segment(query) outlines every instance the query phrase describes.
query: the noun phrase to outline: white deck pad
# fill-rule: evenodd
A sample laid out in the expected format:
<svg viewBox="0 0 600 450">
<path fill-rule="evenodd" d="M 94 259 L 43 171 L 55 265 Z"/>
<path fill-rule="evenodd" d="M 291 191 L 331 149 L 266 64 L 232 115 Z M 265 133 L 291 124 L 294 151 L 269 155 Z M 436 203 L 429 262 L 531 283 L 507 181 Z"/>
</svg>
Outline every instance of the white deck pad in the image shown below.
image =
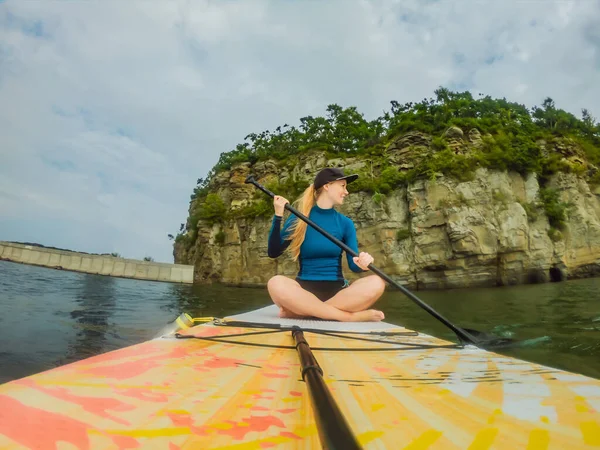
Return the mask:
<svg viewBox="0 0 600 450">
<path fill-rule="evenodd" d="M 290 327 L 297 326 L 304 329 L 314 329 L 330 331 L 360 332 L 361 333 L 372 331 L 393 331 L 397 332 L 410 331 L 403 327 L 384 322 L 346 322 L 328 321 L 317 319 L 298 319 L 282 318 L 278 317 L 279 309 L 275 304 L 265 307 L 240 314 L 224 317 L 229 321 L 237 321 L 246 322 L 264 325 L 271 325 L 275 324 L 284 327 Z"/>
</svg>

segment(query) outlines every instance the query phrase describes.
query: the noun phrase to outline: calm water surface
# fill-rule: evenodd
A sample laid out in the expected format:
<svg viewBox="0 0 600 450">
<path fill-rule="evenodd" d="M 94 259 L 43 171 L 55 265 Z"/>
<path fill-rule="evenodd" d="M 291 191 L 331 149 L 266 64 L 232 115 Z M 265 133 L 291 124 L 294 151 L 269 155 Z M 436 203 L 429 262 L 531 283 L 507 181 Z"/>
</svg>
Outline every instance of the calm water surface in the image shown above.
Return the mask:
<svg viewBox="0 0 600 450">
<path fill-rule="evenodd" d="M 195 316 L 220 316 L 238 313 L 271 304 L 266 289 L 195 286 L 123 279 L 69 272 L 0 261 L 0 383 L 19 378 L 84 358 L 144 341 L 151 338 L 159 329 L 183 311 Z M 416 292 L 418 296 L 457 325 L 529 341 L 527 346 L 501 352 L 519 358 L 600 378 L 600 278 L 548 284 L 498 288 Z M 454 335 L 398 291 L 385 293 L 377 306 L 385 312 L 387 321 L 441 337 L 454 340 Z"/>
</svg>

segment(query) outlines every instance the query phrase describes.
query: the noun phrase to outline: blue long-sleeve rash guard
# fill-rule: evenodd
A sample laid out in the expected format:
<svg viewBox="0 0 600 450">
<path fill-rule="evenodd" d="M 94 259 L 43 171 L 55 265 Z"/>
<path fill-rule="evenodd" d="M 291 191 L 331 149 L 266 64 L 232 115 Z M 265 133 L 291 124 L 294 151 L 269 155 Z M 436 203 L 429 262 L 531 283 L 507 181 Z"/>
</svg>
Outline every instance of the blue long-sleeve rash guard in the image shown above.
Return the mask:
<svg viewBox="0 0 600 450">
<path fill-rule="evenodd" d="M 297 278 L 303 280 L 319 280 L 344 281 L 341 262 L 342 252 L 341 248 L 309 225 L 307 225 L 305 238 L 300 248 L 299 262 L 300 267 Z M 308 215 L 311 220 L 333 236 L 344 243 L 358 253 L 358 245 L 355 228 L 352 220 L 332 208 L 324 209 L 315 204 Z M 268 246 L 268 257 L 275 258 L 279 257 L 291 243 L 291 227 L 295 220 L 300 220 L 294 215 L 290 215 L 285 222 L 282 231 L 281 226 L 282 217 L 274 215 L 269 235 Z M 350 254 L 346 254 L 348 265 L 351 270 L 358 273 L 365 271 L 355 264 Z"/>
</svg>

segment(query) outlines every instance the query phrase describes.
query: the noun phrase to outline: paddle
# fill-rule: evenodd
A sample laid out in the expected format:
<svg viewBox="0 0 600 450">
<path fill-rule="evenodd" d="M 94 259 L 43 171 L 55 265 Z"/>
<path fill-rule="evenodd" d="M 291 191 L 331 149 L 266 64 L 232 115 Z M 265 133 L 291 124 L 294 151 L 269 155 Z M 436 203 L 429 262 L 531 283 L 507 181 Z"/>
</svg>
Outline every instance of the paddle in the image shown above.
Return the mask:
<svg viewBox="0 0 600 450">
<path fill-rule="evenodd" d="M 367 267 L 389 283 L 397 288 L 418 305 L 454 332 L 462 344 L 471 344 L 483 348 L 493 348 L 508 347 L 515 342 L 510 339 L 487 334 L 476 330 L 461 328 L 455 325 L 432 308 L 403 286 L 394 280 L 372 264 Z M 358 253 L 330 234 L 287 203 L 285 208 L 343 249 L 350 255 L 357 257 Z M 253 185 L 274 199 L 274 194 L 256 181 L 251 174 L 246 178 L 245 183 Z"/>
</svg>

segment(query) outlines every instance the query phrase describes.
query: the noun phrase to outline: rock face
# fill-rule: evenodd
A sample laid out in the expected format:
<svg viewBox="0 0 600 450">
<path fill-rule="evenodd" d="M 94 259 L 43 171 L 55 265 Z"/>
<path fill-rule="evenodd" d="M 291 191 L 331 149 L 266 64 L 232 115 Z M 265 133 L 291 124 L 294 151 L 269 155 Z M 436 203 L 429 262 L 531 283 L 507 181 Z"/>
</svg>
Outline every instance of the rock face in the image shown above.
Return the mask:
<svg viewBox="0 0 600 450">
<path fill-rule="evenodd" d="M 583 179 L 572 173 L 559 173 L 550 180 L 548 187 L 558 190 L 561 201 L 571 203 L 564 230 L 551 240 L 549 220 L 542 210 L 533 206 L 540 201 L 540 189 L 536 175 L 524 177 L 517 173 L 496 171 L 479 168 L 473 181 L 460 182 L 441 176 L 434 180 L 420 180 L 391 192 L 378 201 L 370 193 L 352 193 L 338 210 L 352 219 L 356 225 L 360 251 L 366 251 L 374 256 L 376 266 L 395 279 L 413 289 L 439 289 L 465 287 L 506 285 L 560 280 L 600 275 L 600 193 L 594 193 Z M 267 257 L 267 242 L 272 216 L 271 212 L 267 217 L 233 219 L 209 226 L 200 221 L 196 241 L 188 250 L 176 245 L 175 262 L 195 264 L 195 283 L 218 282 L 234 285 L 265 285 L 269 278 L 277 274 L 295 277 L 298 267 L 287 252 L 276 260 Z M 261 162 L 252 167 L 247 162 L 217 176 L 213 187 L 230 209 L 241 207 L 262 196 L 271 204 L 271 199 L 243 181 L 251 172 L 261 184 L 276 179 L 284 181 L 290 177 L 311 180 L 318 169 L 327 165 L 343 165 L 348 173 L 365 165 L 364 160 L 327 160 L 323 153 L 301 159 L 291 171 L 279 169 L 274 161 Z M 389 148 L 390 159 L 398 158 L 406 145 L 424 149 L 428 142 L 420 136 L 408 135 Z M 350 271 L 342 257 L 345 278 L 352 280 L 360 276 Z M 480 133 L 470 133 L 467 138 L 476 146 L 481 140 Z M 455 130 L 449 130 L 449 138 L 466 139 Z"/>
</svg>

